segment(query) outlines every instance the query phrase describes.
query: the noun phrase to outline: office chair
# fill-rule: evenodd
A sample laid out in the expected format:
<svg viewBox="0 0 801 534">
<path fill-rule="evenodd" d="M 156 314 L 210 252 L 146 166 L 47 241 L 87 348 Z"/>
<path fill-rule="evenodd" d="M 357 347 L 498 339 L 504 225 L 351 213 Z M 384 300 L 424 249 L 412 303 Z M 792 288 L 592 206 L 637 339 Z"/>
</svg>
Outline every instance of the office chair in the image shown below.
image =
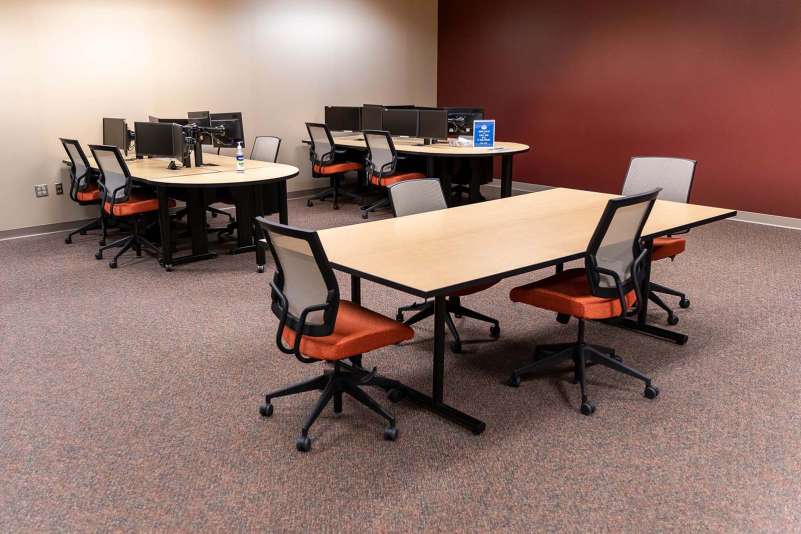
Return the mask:
<svg viewBox="0 0 801 534">
<path fill-rule="evenodd" d="M 253 143 L 249 159 L 275 163 L 277 159 L 280 148 L 281 138 L 274 136 L 257 136 Z M 232 216 L 230 221 L 226 227 L 218 231 L 218 237 L 225 235 L 232 236 L 237 226 L 237 222 Z M 219 196 L 218 202 L 234 205 L 235 202 L 230 193 L 224 192 Z M 208 207 L 209 211 L 214 208 Z"/>
<path fill-rule="evenodd" d="M 368 149 L 367 166 L 367 171 L 370 183 L 380 187 L 386 188 L 403 181 L 425 178 L 425 174 L 417 172 L 397 173 L 397 166 L 399 158 L 391 136 L 390 132 L 379 130 L 363 130 L 363 135 Z M 362 218 L 367 219 L 369 213 L 390 206 L 390 198 L 386 197 L 362 209 Z"/>
<path fill-rule="evenodd" d="M 688 159 L 667 157 L 635 157 L 631 160 L 622 191 L 623 196 L 662 187 L 658 199 L 684 203 L 688 202 L 694 178 L 696 162 Z M 648 298 L 668 313 L 667 324 L 676 325 L 680 319 L 657 293 L 661 293 L 679 297 L 679 306 L 685 309 L 690 306 L 690 301 L 684 293 L 656 283 L 650 282 Z M 651 262 L 668 258 L 672 260 L 686 250 L 686 239 L 672 235 L 654 239 Z"/>
<path fill-rule="evenodd" d="M 325 124 L 311 123 L 306 123 L 306 127 L 310 137 L 310 159 L 312 163 L 313 177 L 328 177 L 330 181 L 330 187 L 307 200 L 307 207 L 313 206 L 313 200 L 323 200 L 332 196 L 333 209 L 339 209 L 338 200 L 341 195 L 356 201 L 360 200 L 360 195 L 341 189 L 341 182 L 346 172 L 353 171 L 360 171 L 365 167 L 359 162 L 337 162 L 337 157 L 342 155 L 347 151 L 335 149 L 333 137 L 329 129 Z"/>
<path fill-rule="evenodd" d="M 568 269 L 544 279 L 512 289 L 510 299 L 515 301 L 578 318 L 578 339 L 576 343 L 537 346 L 535 350 L 535 362 L 515 370 L 509 380 L 509 386 L 518 387 L 521 383 L 521 376 L 553 365 L 564 360 L 572 360 L 574 364 L 574 377 L 581 387 L 581 414 L 590 415 L 597 409 L 587 396 L 585 371 L 588 360 L 645 382 L 644 396 L 652 400 L 660 392 L 644 374 L 623 364 L 612 349 L 584 343 L 585 320 L 619 320 L 635 314 L 644 296 L 642 263 L 647 260 L 648 251 L 642 247 L 641 233 L 659 192 L 658 190 L 609 200 L 587 248 L 584 268 Z"/>
<path fill-rule="evenodd" d="M 59 138 L 71 162 L 70 175 L 70 188 L 69 195 L 72 200 L 82 206 L 97 205 L 99 210 L 99 217 L 83 226 L 69 233 L 65 240 L 66 244 L 72 244 L 72 237 L 76 234 L 85 235 L 88 230 L 101 229 L 101 238 L 99 242 L 101 246 L 105 245 L 106 235 L 106 222 L 101 203 L 101 193 L 98 184 L 99 173 L 92 170 L 87 158 L 78 140 Z"/>
<path fill-rule="evenodd" d="M 90 145 L 92 153 L 100 169 L 103 179 L 99 182 L 101 191 L 104 212 L 109 216 L 119 219 L 125 219 L 131 223 L 131 234 L 121 239 L 101 247 L 95 255 L 96 259 L 102 260 L 104 250 L 119 247 L 120 249 L 109 264 L 110 269 L 116 268 L 119 257 L 133 247 L 137 256 L 141 258 L 143 246 L 158 257 L 159 249 L 143 236 L 148 216 L 157 212 L 159 208 L 158 199 L 133 188 L 131 175 L 120 151 L 116 146 Z M 170 198 L 168 206 L 173 207 L 176 203 Z"/>
<path fill-rule="evenodd" d="M 405 180 L 389 187 L 389 196 L 394 213 L 396 217 L 438 210 L 447 209 L 447 204 L 439 180 L 435 178 L 425 178 L 423 179 Z M 455 353 L 460 353 L 462 349 L 461 339 L 451 316 L 459 317 L 464 316 L 491 324 L 490 333 L 492 338 L 497 339 L 500 334 L 500 328 L 498 320 L 461 306 L 460 298 L 477 293 L 495 285 L 495 282 L 472 287 L 456 292 L 448 296 L 446 300 L 446 310 L 445 321 L 454 339 L 451 345 L 451 350 Z M 433 301 L 426 301 L 398 308 L 396 320 L 403 321 L 403 314 L 409 310 L 418 312 L 404 323 L 409 326 L 433 315 L 435 310 Z"/>
<path fill-rule="evenodd" d="M 272 399 L 317 390 L 323 392 L 302 427 L 301 435 L 296 441 L 296 448 L 303 453 L 311 449 L 310 428 L 328 403 L 334 399 L 334 413 L 342 412 L 342 393 L 347 394 L 388 421 L 384 434 L 386 440 L 394 441 L 399 436 L 394 416 L 363 391 L 361 385 L 377 385 L 386 378 L 376 376 L 376 369 L 369 371 L 356 364 L 351 365 L 343 360 L 356 358 L 363 353 L 412 339 L 414 334 L 409 327 L 348 301 L 340 299 L 338 283 L 316 232 L 286 226 L 257 217 L 276 265 L 276 272 L 271 283 L 272 312 L 280 319 L 275 342 L 282 353 L 294 355 L 302 363 L 326 362 L 333 365 L 332 371 L 295 385 L 266 394 L 260 413 L 265 418 L 273 415 Z"/>
</svg>

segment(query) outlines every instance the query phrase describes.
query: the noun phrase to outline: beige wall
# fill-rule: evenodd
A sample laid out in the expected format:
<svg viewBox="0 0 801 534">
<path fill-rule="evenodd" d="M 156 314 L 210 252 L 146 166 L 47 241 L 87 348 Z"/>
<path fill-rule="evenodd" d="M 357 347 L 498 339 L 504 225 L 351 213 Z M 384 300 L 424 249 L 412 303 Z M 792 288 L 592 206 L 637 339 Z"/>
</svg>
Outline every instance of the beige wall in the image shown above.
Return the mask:
<svg viewBox="0 0 801 534">
<path fill-rule="evenodd" d="M 292 191 L 323 185 L 310 178 L 307 152 L 301 144 L 305 121 L 323 119 L 323 105 L 358 105 L 364 103 L 411 103 L 433 106 L 436 98 L 436 0 L 203 0 L 27 1 L 0 1 L 0 211 L 0 231 L 85 218 L 93 212 L 75 206 L 67 196 L 55 196 L 53 182 L 69 183 L 61 162 L 64 156 L 58 137 L 75 137 L 85 144 L 102 141 L 101 116 L 126 117 L 131 127 L 134 120 L 146 120 L 147 115 L 182 116 L 189 110 L 243 111 L 247 138 L 260 134 L 283 137 L 279 161 L 299 166 L 303 174 L 289 183 Z M 50 197 L 34 199 L 33 184 L 49 183 Z"/>
</svg>

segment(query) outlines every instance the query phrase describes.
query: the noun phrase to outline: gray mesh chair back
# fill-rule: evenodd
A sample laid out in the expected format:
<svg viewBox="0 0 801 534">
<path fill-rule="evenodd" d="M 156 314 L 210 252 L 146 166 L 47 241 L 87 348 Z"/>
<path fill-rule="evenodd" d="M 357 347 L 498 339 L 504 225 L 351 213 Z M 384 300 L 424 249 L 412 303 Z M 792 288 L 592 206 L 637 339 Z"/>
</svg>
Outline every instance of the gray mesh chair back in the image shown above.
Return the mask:
<svg viewBox="0 0 801 534">
<path fill-rule="evenodd" d="M 606 298 L 621 297 L 635 288 L 638 292 L 638 301 L 642 270 L 638 267 L 645 258 L 645 253 L 641 243 L 641 236 L 644 226 L 660 191 L 656 189 L 648 192 L 609 200 L 588 247 L 586 264 L 592 295 Z"/>
<path fill-rule="evenodd" d="M 250 159 L 254 160 L 270 162 L 276 162 L 281 143 L 281 139 L 279 137 L 271 136 L 259 136 L 255 138 L 251 153 Z"/>
<path fill-rule="evenodd" d="M 657 188 L 662 188 L 658 199 L 685 203 L 689 200 L 697 161 L 681 158 L 665 157 L 632 157 L 622 191 L 622 195 L 631 195 L 653 190 Z"/>
<path fill-rule="evenodd" d="M 313 123 L 306 123 L 307 130 L 309 134 L 311 143 L 311 150 L 310 154 L 313 164 L 323 166 L 333 163 L 335 158 L 335 151 L 333 138 L 328 128 L 325 124 Z"/>
<path fill-rule="evenodd" d="M 101 185 L 103 193 L 104 202 L 116 203 L 127 201 L 129 197 L 131 185 L 131 176 L 128 168 L 119 149 L 115 146 L 99 145 L 89 145 L 103 177 Z"/>
<path fill-rule="evenodd" d="M 439 181 L 436 177 L 403 181 L 388 187 L 392 207 L 396 217 L 439 210 L 447 209 L 447 204 Z"/>
<path fill-rule="evenodd" d="M 72 166 L 70 173 L 73 191 L 84 191 L 89 184 L 89 179 L 91 174 L 88 160 L 78 140 L 66 139 L 61 138 L 60 140 L 66 151 L 71 162 Z"/>
<path fill-rule="evenodd" d="M 377 130 L 364 130 L 363 134 L 368 150 L 368 158 L 367 160 L 368 172 L 375 176 L 382 177 L 388 176 L 394 173 L 397 161 L 397 153 L 389 131 Z"/>
<path fill-rule="evenodd" d="M 339 291 L 337 282 L 316 232 L 285 226 L 258 216 L 257 220 L 262 229 L 276 265 L 276 273 L 272 284 L 272 310 L 283 323 L 296 332 L 313 336 L 326 336 L 332 332 L 339 303 Z"/>
</svg>

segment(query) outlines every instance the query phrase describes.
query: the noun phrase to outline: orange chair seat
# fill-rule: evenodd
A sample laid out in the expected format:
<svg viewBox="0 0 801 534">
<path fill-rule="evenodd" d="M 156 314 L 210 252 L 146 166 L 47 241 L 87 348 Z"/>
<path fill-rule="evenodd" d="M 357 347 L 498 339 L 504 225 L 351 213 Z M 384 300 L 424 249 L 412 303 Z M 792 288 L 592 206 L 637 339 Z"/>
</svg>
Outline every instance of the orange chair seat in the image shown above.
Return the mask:
<svg viewBox="0 0 801 534">
<path fill-rule="evenodd" d="M 616 317 L 621 314 L 621 307 L 619 299 L 597 297 L 591 294 L 589 283 L 585 268 L 570 269 L 542 280 L 512 289 L 510 293 L 510 299 L 515 302 L 521 302 L 545 309 L 579 318 L 600 320 Z M 627 305 L 632 306 L 636 301 L 636 293 L 632 291 L 626 295 Z"/>
<path fill-rule="evenodd" d="M 653 248 L 651 256 L 652 261 L 656 261 L 675 256 L 682 253 L 686 250 L 686 239 L 673 237 L 662 237 L 654 239 L 653 244 Z"/>
<path fill-rule="evenodd" d="M 471 295 L 485 290 L 495 285 L 498 282 L 491 282 L 474 286 L 451 293 L 447 296 L 455 297 L 459 297 Z"/>
<path fill-rule="evenodd" d="M 158 198 L 146 197 L 132 194 L 127 201 L 113 204 L 113 214 L 112 211 L 112 206 L 110 202 L 106 202 L 104 208 L 107 213 L 111 213 L 115 216 L 122 217 L 155 211 L 159 209 Z M 175 207 L 175 200 L 169 199 L 168 207 Z"/>
<path fill-rule="evenodd" d="M 344 162 L 342 163 L 330 164 L 325 166 L 315 165 L 313 167 L 313 171 L 318 174 L 325 175 L 332 175 L 339 174 L 351 171 L 357 171 L 363 169 L 363 164 L 356 162 Z"/>
<path fill-rule="evenodd" d="M 408 173 L 398 173 L 380 178 L 373 174 L 370 178 L 370 182 L 374 185 L 378 185 L 388 187 L 403 181 L 417 179 L 425 178 L 426 174 L 415 172 Z"/>
<path fill-rule="evenodd" d="M 331 335 L 322 337 L 304 336 L 300 345 L 300 351 L 305 356 L 321 360 L 340 360 L 414 338 L 414 332 L 410 327 L 345 300 L 341 300 L 339 306 L 335 323 L 334 331 Z M 286 327 L 283 332 L 283 339 L 289 346 L 293 346 L 295 339 L 295 333 Z"/>
<path fill-rule="evenodd" d="M 96 202 L 100 200 L 101 196 L 100 190 L 97 185 L 92 185 L 83 191 L 76 191 L 76 198 L 78 202 Z"/>
</svg>

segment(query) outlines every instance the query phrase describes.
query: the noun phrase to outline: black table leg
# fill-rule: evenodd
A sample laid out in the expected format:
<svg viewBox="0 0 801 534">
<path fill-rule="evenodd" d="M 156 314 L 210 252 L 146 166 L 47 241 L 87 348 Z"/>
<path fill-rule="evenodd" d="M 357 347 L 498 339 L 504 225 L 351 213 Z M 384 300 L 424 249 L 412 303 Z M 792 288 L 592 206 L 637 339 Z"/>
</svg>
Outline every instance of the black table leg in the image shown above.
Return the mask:
<svg viewBox="0 0 801 534">
<path fill-rule="evenodd" d="M 203 188 L 192 188 L 187 190 L 187 205 L 191 238 L 192 254 L 171 258 L 172 265 L 178 265 L 215 258 L 217 254 L 209 252 L 208 243 L 208 238 L 206 228 L 206 208 L 205 197 Z"/>
<path fill-rule="evenodd" d="M 502 156 L 501 183 L 501 198 L 510 197 L 512 194 L 513 159 L 513 155 L 507 154 Z"/>
<path fill-rule="evenodd" d="M 168 188 L 160 184 L 157 188 L 157 193 L 159 205 L 159 216 L 160 236 L 162 252 L 161 264 L 168 272 L 173 270 L 170 218 L 169 213 L 169 205 Z"/>
<path fill-rule="evenodd" d="M 426 174 L 428 178 L 436 177 L 435 165 L 434 156 L 426 156 Z"/>
<path fill-rule="evenodd" d="M 278 193 L 279 221 L 282 224 L 288 224 L 288 205 L 287 182 L 284 180 L 279 183 L 277 187 Z"/>
<path fill-rule="evenodd" d="M 361 305 L 361 288 L 360 284 L 361 278 L 355 275 L 351 275 L 351 300 L 354 304 Z M 358 354 L 350 358 L 351 362 L 358 367 L 362 367 L 362 355 Z"/>
<path fill-rule="evenodd" d="M 648 298 L 648 289 L 650 285 L 651 265 L 650 257 L 653 246 L 653 240 L 646 240 L 645 245 L 649 251 L 648 257 L 644 262 L 644 278 L 643 287 L 646 288 L 642 297 L 642 302 L 638 303 L 638 314 L 636 320 L 628 319 L 609 323 L 619 327 L 652 336 L 663 340 L 672 342 L 683 346 L 689 340 L 687 335 L 662 328 L 647 323 L 647 316 L 649 299 Z"/>
</svg>

